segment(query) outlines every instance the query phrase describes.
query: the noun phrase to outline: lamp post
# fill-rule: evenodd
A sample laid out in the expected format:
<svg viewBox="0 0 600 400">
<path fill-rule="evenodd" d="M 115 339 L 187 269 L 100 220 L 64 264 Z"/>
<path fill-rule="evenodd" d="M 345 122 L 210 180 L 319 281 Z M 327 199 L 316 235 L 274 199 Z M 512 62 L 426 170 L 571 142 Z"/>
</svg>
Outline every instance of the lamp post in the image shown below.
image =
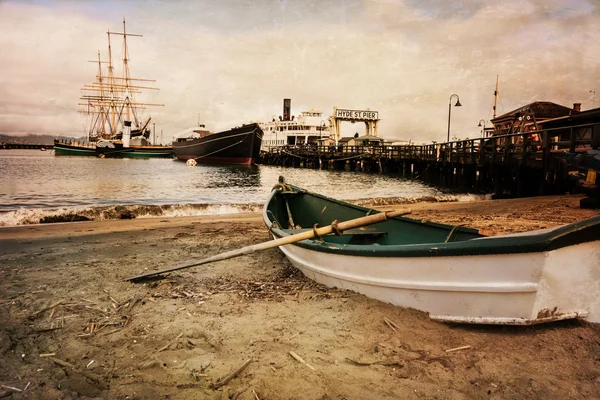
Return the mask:
<svg viewBox="0 0 600 400">
<path fill-rule="evenodd" d="M 449 103 L 448 122 L 448 127 L 447 142 L 451 141 L 450 140 L 450 126 L 451 110 L 452 104 L 451 104 L 453 96 L 457 98 L 457 103 L 456 101 L 455 107 L 459 107 L 463 105 L 460 103 L 459 96 L 456 94 L 452 94 L 449 99 Z"/>
<path fill-rule="evenodd" d="M 481 132 L 481 137 L 484 137 L 485 129 L 485 125 L 486 121 L 483 119 L 481 119 L 478 124 L 478 127 L 483 127 L 482 131 Z M 483 126 L 482 124 L 483 122 Z"/>
</svg>

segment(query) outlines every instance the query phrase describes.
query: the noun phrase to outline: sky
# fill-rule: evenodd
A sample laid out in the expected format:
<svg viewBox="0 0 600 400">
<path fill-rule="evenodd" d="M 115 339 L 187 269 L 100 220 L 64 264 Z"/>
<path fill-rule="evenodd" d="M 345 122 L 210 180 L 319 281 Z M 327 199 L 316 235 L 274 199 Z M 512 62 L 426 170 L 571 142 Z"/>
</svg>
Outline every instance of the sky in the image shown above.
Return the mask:
<svg viewBox="0 0 600 400">
<path fill-rule="evenodd" d="M 165 105 L 146 111 L 166 139 L 200 123 L 215 132 L 253 121 L 265 121 L 282 114 L 283 98 L 290 98 L 294 116 L 310 109 L 322 110 L 325 118 L 333 113 L 333 107 L 379 111 L 379 137 L 425 143 L 446 141 L 450 95 L 457 94 L 463 107 L 451 107 L 451 136 L 463 139 L 480 136 L 479 120 L 490 126 L 497 75 L 499 79 L 498 115 L 534 101 L 549 101 L 570 107 L 579 102 L 584 110 L 600 106 L 600 3 L 596 0 L 283 0 L 114 1 L 0 1 L 0 133 L 18 135 L 30 133 L 75 136 L 84 135 L 85 116 L 77 112 L 82 85 L 93 82 L 98 66 L 87 61 L 96 59 L 98 50 L 106 59 L 107 47 L 106 30 L 120 31 L 125 17 L 128 32 L 144 35 L 128 39 L 131 76 L 157 80 L 153 85 L 160 88 L 139 100 Z M 364 124 L 342 123 L 342 133 L 364 132 Z M 121 44 L 113 41 L 113 51 L 121 52 Z"/>
</svg>

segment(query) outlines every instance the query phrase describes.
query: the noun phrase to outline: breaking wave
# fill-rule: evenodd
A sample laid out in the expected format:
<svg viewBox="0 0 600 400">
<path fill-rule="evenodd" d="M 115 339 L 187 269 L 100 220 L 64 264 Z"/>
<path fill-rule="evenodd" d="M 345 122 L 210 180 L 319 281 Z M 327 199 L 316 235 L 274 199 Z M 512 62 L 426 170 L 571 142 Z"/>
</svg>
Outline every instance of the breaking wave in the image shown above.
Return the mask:
<svg viewBox="0 0 600 400">
<path fill-rule="evenodd" d="M 91 207 L 78 207 L 43 209 L 39 208 L 20 208 L 19 210 L 0 213 L 0 226 L 10 226 L 61 222 L 94 221 L 160 217 L 173 217 L 232 214 L 256 212 L 262 210 L 262 204 L 176 204 L 174 205 L 126 205 Z"/>
<path fill-rule="evenodd" d="M 10 226 L 63 222 L 112 220 L 125 219 L 165 217 L 176 217 L 214 215 L 221 215 L 258 212 L 262 211 L 263 203 L 249 203 L 247 204 L 183 204 L 161 205 L 126 205 L 83 207 L 46 208 L 19 208 L 18 210 L 0 213 L 0 226 Z M 412 204 L 422 202 L 449 202 L 481 200 L 487 197 L 480 195 L 442 195 L 438 196 L 373 198 L 352 200 L 347 200 L 355 204 L 368 207 L 373 207 L 398 204 Z"/>
</svg>

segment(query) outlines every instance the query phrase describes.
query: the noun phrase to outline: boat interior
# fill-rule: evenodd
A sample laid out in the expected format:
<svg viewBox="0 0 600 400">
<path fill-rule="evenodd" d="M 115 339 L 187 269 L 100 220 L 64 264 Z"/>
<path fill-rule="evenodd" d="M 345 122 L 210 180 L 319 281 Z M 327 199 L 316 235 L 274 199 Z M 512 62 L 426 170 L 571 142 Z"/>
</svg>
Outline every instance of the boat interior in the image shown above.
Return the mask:
<svg viewBox="0 0 600 400">
<path fill-rule="evenodd" d="M 296 190 L 286 185 L 289 189 L 277 191 L 272 197 L 266 208 L 266 213 L 273 227 L 280 229 L 289 235 L 312 229 L 316 223 L 319 227 L 329 225 L 336 220 L 340 222 L 362 217 L 381 212 L 376 210 L 354 205 L 301 190 Z M 404 245 L 430 243 L 448 243 L 464 241 L 484 237 L 477 230 L 460 226 L 447 225 L 413 219 L 405 217 L 395 217 L 384 222 L 344 231 L 341 235 L 330 234 L 318 239 L 328 243 L 362 245 Z"/>
</svg>

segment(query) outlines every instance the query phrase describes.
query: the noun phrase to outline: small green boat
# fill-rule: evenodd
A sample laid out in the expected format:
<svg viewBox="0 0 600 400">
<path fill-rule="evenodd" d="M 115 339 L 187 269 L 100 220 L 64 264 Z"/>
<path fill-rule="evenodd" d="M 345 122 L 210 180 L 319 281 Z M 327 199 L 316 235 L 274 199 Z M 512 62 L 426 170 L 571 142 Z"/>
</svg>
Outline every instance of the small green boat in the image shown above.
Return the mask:
<svg viewBox="0 0 600 400">
<path fill-rule="evenodd" d="M 348 289 L 385 302 L 428 312 L 431 318 L 447 322 L 524 325 L 574 318 L 584 318 L 591 322 L 600 322 L 600 215 L 582 221 L 550 229 L 488 238 L 473 229 L 399 217 L 375 224 L 286 245 L 280 247 L 289 260 L 308 277 L 327 286 Z M 315 224 L 328 225 L 336 220 L 345 221 L 380 212 L 309 192 L 298 187 L 281 183 L 273 190 L 263 209 L 264 222 L 276 239 L 313 229 Z"/>
</svg>

